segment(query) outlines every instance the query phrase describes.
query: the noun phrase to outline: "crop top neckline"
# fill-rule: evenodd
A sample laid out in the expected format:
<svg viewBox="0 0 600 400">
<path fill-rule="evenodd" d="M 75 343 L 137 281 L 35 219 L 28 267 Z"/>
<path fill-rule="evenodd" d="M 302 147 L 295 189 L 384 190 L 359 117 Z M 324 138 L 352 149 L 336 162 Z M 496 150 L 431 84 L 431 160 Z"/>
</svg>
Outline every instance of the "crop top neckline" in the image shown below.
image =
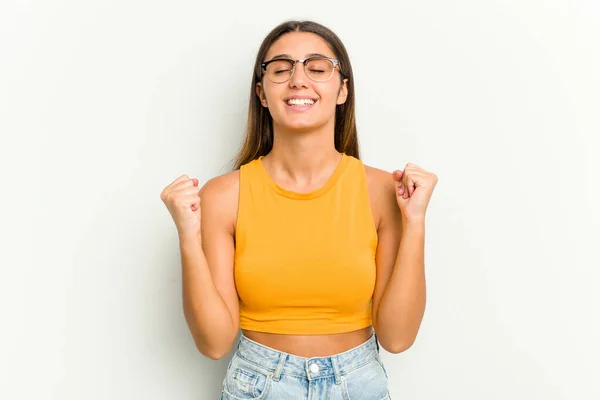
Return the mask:
<svg viewBox="0 0 600 400">
<path fill-rule="evenodd" d="M 348 156 L 344 153 L 342 153 L 342 157 L 335 169 L 324 185 L 310 192 L 305 193 L 301 193 L 288 190 L 278 185 L 269 174 L 262 163 L 262 158 L 265 156 L 260 156 L 257 160 L 257 165 L 261 175 L 271 188 L 273 190 L 280 195 L 291 199 L 304 200 L 314 199 L 324 194 L 332 188 L 337 183 L 348 163 Z"/>
</svg>

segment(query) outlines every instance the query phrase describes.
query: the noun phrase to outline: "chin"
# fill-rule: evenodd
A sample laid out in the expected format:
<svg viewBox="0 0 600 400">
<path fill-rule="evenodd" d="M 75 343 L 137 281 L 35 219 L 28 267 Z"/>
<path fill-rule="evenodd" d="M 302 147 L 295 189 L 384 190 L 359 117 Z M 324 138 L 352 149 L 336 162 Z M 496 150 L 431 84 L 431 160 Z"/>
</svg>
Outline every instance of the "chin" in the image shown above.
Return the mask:
<svg viewBox="0 0 600 400">
<path fill-rule="evenodd" d="M 286 131 L 301 133 L 306 133 L 320 129 L 329 122 L 327 121 L 287 121 L 284 123 L 276 123 L 275 126 L 282 129 Z"/>
<path fill-rule="evenodd" d="M 320 126 L 312 124 L 302 125 L 299 124 L 295 125 L 282 125 L 281 127 L 284 131 L 292 133 L 301 134 L 307 134 L 315 131 L 320 128 L 318 127 Z"/>
<path fill-rule="evenodd" d="M 287 130 L 302 133 L 313 131 L 319 128 L 321 126 L 314 124 L 292 124 L 290 125 L 286 125 L 285 128 Z"/>
</svg>

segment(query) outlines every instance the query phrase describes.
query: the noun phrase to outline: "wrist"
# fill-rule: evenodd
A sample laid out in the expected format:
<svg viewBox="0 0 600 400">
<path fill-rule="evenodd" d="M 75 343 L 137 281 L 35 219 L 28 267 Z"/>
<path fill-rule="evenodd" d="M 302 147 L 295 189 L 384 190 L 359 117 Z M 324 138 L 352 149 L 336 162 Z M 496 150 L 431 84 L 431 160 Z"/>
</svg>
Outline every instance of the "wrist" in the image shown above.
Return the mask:
<svg viewBox="0 0 600 400">
<path fill-rule="evenodd" d="M 422 218 L 402 218 L 402 229 L 405 230 L 409 229 L 410 230 L 418 230 L 423 231 L 425 228 L 425 219 L 424 217 Z"/>
<path fill-rule="evenodd" d="M 178 234 L 179 240 L 181 244 L 194 243 L 199 243 L 201 238 L 200 233 L 188 232 L 178 232 Z"/>
</svg>

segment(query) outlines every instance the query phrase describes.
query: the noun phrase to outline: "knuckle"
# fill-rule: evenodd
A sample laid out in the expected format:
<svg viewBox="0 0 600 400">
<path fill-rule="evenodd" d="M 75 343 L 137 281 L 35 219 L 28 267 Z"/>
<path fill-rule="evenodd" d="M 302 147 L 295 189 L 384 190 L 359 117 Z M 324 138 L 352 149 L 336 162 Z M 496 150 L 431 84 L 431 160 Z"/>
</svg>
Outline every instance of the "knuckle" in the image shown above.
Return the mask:
<svg viewBox="0 0 600 400">
<path fill-rule="evenodd" d="M 178 203 L 178 196 L 176 194 L 170 193 L 169 194 L 167 197 L 169 203 L 174 205 Z"/>
</svg>

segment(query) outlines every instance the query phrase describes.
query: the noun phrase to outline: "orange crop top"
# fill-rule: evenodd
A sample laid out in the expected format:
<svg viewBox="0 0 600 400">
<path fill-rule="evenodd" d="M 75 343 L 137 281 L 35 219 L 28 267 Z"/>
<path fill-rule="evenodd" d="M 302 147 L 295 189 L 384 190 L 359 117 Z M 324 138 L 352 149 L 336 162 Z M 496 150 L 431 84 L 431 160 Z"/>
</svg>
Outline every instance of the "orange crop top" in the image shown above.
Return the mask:
<svg viewBox="0 0 600 400">
<path fill-rule="evenodd" d="M 234 270 L 235 282 L 239 298 L 241 329 L 272 333 L 305 335 L 341 333 L 360 329 L 371 325 L 371 301 L 375 286 L 377 234 L 370 207 L 365 170 L 362 161 L 342 153 L 342 159 L 325 185 L 309 193 L 298 193 L 286 190 L 275 183 L 262 164 L 261 157 L 242 166 L 240 170 L 240 185 Z"/>
</svg>

